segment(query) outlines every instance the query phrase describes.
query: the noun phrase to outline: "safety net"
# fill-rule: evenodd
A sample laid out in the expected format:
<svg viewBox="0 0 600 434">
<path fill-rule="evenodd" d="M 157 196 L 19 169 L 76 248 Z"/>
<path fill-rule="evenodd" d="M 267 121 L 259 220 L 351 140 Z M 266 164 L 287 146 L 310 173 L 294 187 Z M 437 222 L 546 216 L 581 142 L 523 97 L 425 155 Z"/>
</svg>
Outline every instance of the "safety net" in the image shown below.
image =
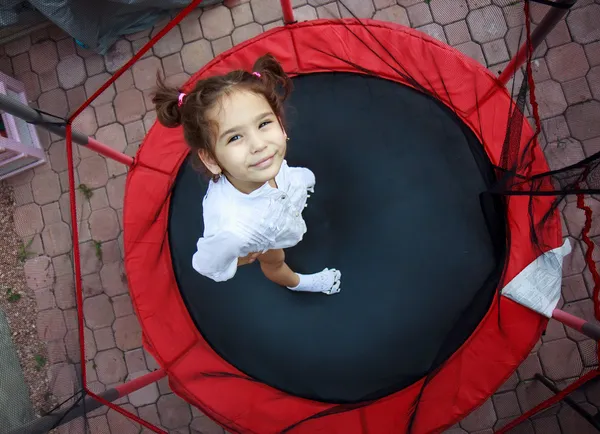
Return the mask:
<svg viewBox="0 0 600 434">
<path fill-rule="evenodd" d="M 198 0 L 150 29 L 122 37 L 102 56 L 77 44 L 74 36 L 52 26 L 4 45 L 0 91 L 23 105 L 0 102 L 5 138 L 29 136 L 44 150 L 45 163 L 5 178 L 15 197 L 6 221 L 16 229 L 9 241 L 16 262 L 0 262 L 0 279 L 18 267 L 21 286 L 1 285 L 0 360 L 11 368 L 0 371 L 0 433 L 277 433 L 482 432 L 593 432 L 599 407 L 597 328 L 600 276 L 597 272 L 600 198 L 600 34 L 598 1 L 431 0 L 365 1 L 229 1 L 200 10 Z M 271 52 L 291 77 L 297 94 L 289 100 L 290 157 L 321 173 L 337 170 L 363 198 L 370 193 L 358 184 L 369 178 L 382 194 L 348 217 L 325 203 L 337 193 L 325 184 L 322 208 L 308 209 L 307 258 L 321 258 L 338 243 L 369 270 L 369 255 L 386 262 L 386 282 L 404 266 L 405 287 L 417 288 L 409 306 L 394 287 L 377 289 L 380 300 L 359 317 L 346 302 L 303 303 L 315 324 L 298 337 L 288 333 L 304 327 L 299 311 L 262 312 L 259 306 L 285 306 L 289 299 L 274 299 L 257 288 L 248 299 L 230 300 L 247 291 L 247 281 L 207 297 L 217 287 L 192 272 L 189 256 L 197 238 L 188 234 L 201 229 L 201 201 L 189 203 L 208 181 L 191 168 L 181 129 L 158 125 L 152 99 L 158 74 L 185 93 L 199 80 L 237 68 L 250 71 L 257 56 Z M 390 246 L 409 240 L 399 251 L 368 252 L 363 234 L 346 235 L 372 220 L 372 209 L 384 209 L 391 215 L 379 223 Z M 11 142 L 0 142 L 0 175 L 5 162 L 28 154 Z M 396 205 L 409 201 L 410 225 L 400 228 Z M 320 145 L 317 159 L 302 147 L 315 136 L 332 146 Z M 238 273 L 253 282 L 261 277 L 249 266 Z M 362 147 L 344 152 L 342 139 Z M 302 360 L 307 373 L 285 362 Z M 356 206 L 338 190 L 340 204 Z M 332 317 L 345 320 L 324 330 Z M 376 339 L 361 331 L 379 329 Z M 459 229 L 470 236 L 457 240 Z M 15 328 L 29 322 L 29 331 Z M 368 297 L 353 302 L 368 305 Z"/>
</svg>

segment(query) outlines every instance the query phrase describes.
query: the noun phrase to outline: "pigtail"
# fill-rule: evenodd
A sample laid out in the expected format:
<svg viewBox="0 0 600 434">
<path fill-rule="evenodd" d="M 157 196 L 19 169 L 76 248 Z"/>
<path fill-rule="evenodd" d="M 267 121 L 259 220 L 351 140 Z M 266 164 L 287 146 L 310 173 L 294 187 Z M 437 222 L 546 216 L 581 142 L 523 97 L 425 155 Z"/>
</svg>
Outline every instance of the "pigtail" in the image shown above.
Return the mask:
<svg viewBox="0 0 600 434">
<path fill-rule="evenodd" d="M 285 100 L 292 90 L 292 81 L 283 69 L 280 63 L 276 60 L 274 56 L 268 53 L 258 58 L 253 67 L 253 71 L 261 74 L 261 79 L 265 80 L 271 88 L 277 91 L 281 91 L 281 96 L 280 94 L 281 101 Z"/>
<path fill-rule="evenodd" d="M 178 100 L 180 92 L 177 88 L 168 86 L 158 72 L 157 75 L 157 89 L 153 92 L 152 101 L 155 105 L 157 118 L 160 123 L 166 127 L 172 128 L 181 125 L 181 111 L 178 105 Z"/>
</svg>

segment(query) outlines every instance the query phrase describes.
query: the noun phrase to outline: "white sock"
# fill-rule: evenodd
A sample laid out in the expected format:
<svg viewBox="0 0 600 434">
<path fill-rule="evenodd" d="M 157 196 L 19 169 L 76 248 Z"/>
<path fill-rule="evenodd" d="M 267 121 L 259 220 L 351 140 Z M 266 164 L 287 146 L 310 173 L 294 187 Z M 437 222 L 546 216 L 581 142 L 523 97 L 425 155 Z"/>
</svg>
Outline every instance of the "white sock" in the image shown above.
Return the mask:
<svg viewBox="0 0 600 434">
<path fill-rule="evenodd" d="M 299 276 L 300 280 L 299 284 L 295 287 L 289 287 L 287 288 L 295 291 L 316 292 L 322 292 L 329 295 L 337 293 L 340 291 L 340 286 L 341 272 L 335 269 L 329 269 L 327 268 L 322 271 L 317 273 L 306 275 L 295 273 Z"/>
</svg>

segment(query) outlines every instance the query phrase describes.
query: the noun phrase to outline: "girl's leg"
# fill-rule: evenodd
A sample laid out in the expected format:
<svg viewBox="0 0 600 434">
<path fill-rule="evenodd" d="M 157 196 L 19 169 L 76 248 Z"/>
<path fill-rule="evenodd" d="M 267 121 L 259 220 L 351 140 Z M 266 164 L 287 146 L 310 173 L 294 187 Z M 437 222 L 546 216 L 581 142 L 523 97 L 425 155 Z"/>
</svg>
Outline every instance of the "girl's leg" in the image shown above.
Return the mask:
<svg viewBox="0 0 600 434">
<path fill-rule="evenodd" d="M 274 249 L 266 252 L 258 257 L 261 267 L 261 269 L 267 278 L 276 283 L 282 286 L 289 287 L 295 287 L 299 284 L 300 280 L 299 276 L 289 268 L 289 267 L 285 262 L 285 254 L 283 249 Z"/>
</svg>

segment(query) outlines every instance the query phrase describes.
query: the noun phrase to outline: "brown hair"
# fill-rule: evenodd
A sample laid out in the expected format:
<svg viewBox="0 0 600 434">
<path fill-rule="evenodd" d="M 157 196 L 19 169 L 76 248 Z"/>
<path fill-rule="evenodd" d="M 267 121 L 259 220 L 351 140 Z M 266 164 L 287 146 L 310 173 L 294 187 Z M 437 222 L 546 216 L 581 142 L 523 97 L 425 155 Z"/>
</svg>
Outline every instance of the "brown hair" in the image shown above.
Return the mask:
<svg viewBox="0 0 600 434">
<path fill-rule="evenodd" d="M 280 119 L 283 127 L 283 103 L 291 91 L 292 82 L 276 59 L 269 53 L 259 58 L 255 63 L 251 72 L 240 70 L 234 70 L 224 75 L 214 76 L 198 81 L 195 85 L 194 89 L 185 95 L 182 105 L 178 106 L 178 100 L 181 89 L 167 86 L 161 76 L 157 75 L 157 88 L 154 93 L 152 100 L 156 107 L 157 118 L 162 125 L 172 128 L 182 125 L 185 140 L 192 151 L 192 162 L 195 168 L 207 170 L 198 157 L 198 150 L 204 150 L 216 161 L 214 146 L 216 140 L 217 128 L 214 121 L 208 118 L 207 113 L 223 96 L 237 90 L 245 90 L 264 96 L 273 111 Z M 258 77 L 253 72 L 260 74 Z"/>
</svg>

